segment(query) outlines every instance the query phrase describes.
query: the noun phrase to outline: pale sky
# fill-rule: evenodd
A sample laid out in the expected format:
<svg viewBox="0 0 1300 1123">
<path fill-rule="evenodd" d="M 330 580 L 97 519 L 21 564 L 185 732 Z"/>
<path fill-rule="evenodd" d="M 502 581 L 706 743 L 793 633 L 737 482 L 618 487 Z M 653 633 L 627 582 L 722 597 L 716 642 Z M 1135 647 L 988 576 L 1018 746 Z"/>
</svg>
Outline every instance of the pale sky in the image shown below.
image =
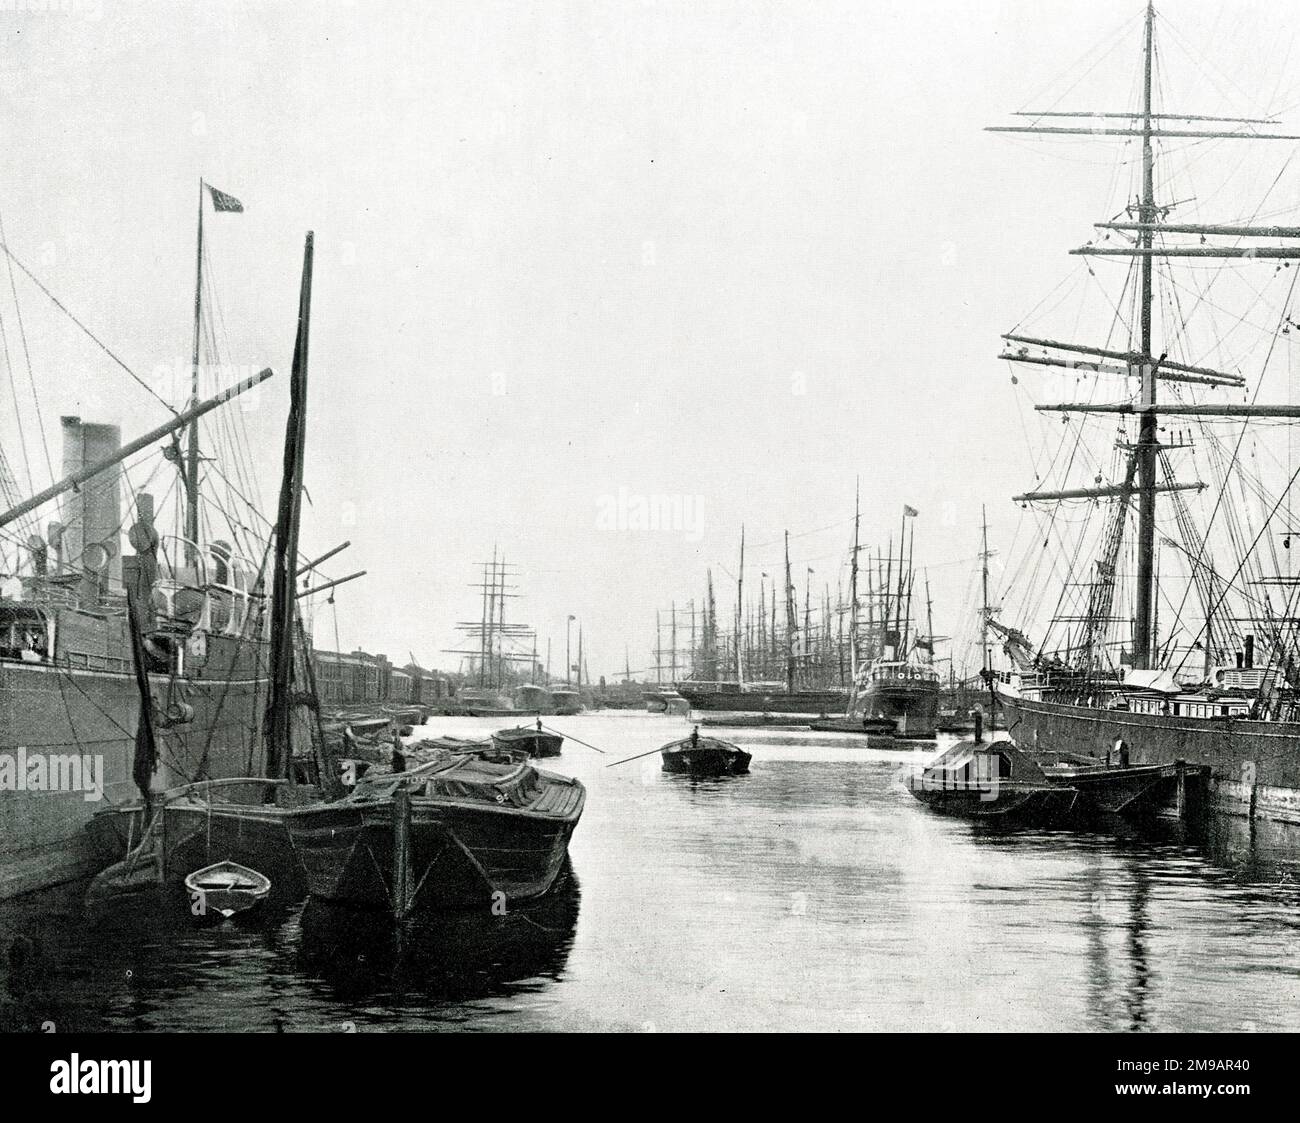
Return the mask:
<svg viewBox="0 0 1300 1123">
<path fill-rule="evenodd" d="M 514 617 L 553 637 L 560 674 L 566 615 L 582 620 L 593 675 L 650 666 L 655 609 L 701 597 L 708 565 L 728 606 L 742 522 L 750 544 L 747 578 L 777 571 L 782 529 L 791 530 L 796 583 L 832 584 L 850 540 L 855 476 L 862 479 L 864 543 L 884 543 L 906 502 L 916 508 L 917 566 L 930 566 L 937 632 L 970 631 L 962 612 L 986 503 L 994 547 L 1031 536 L 1010 496 L 1034 486 L 1032 450 L 1044 431 L 997 358 L 999 338 L 1084 266 L 1066 253 L 1124 206 L 1130 174 L 1110 141 L 1036 142 L 983 133 L 1022 108 L 1128 109 L 1135 91 L 1142 5 L 1134 0 L 800 3 L 281 3 L 22 0 L 1 10 L 0 211 L 10 246 L 135 371 L 184 370 L 189 360 L 198 177 L 241 199 L 247 211 L 205 220 L 231 363 L 279 371 L 245 419 L 255 440 L 264 511 L 273 515 L 304 231 L 317 234 L 304 553 L 353 541 L 328 572 L 370 571 L 337 595 L 340 644 L 453 667 L 454 622 L 479 616 L 472 583 L 496 545 L 521 572 Z M 1161 6 L 1163 89 L 1181 112 L 1214 114 L 1277 111 L 1300 133 L 1300 80 L 1289 71 L 1296 32 L 1276 4 L 1172 0 Z M 61 321 L 20 275 L 19 298 L 49 440 L 62 413 L 121 424 L 127 438 L 165 420 L 166 411 Z M 608 513 L 660 496 L 699 517 L 657 531 L 630 528 Z M 1272 221 L 1294 221 L 1300 186 L 1280 144 L 1266 175 L 1280 175 Z M 1237 219 L 1268 185 L 1223 177 L 1212 200 Z M 8 298 L 4 313 L 30 442 L 32 407 Z M 0 383 L 6 450 L 12 449 L 13 397 Z M 1034 324 L 1079 337 L 1074 313 Z M 317 616 L 317 644 L 333 647 L 333 616 Z"/>
</svg>

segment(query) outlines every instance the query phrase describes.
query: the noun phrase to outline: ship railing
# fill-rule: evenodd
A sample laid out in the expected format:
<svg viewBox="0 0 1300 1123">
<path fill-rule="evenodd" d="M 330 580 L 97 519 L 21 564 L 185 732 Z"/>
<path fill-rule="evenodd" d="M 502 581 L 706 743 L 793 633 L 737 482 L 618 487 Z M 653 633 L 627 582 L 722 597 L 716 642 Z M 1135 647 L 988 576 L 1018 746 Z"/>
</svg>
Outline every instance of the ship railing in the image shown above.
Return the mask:
<svg viewBox="0 0 1300 1123">
<path fill-rule="evenodd" d="M 212 555 L 211 579 L 207 586 L 209 597 L 211 630 L 232 636 L 243 635 L 247 627 L 253 602 L 253 589 L 258 576 L 257 571 L 245 557 L 214 549 Z"/>
<path fill-rule="evenodd" d="M 153 607 L 160 618 L 174 630 L 192 631 L 209 629 L 211 616 L 207 588 L 209 579 L 205 557 L 196 544 L 187 539 L 176 536 L 162 536 L 159 545 L 159 553 L 162 561 L 152 595 Z"/>
<path fill-rule="evenodd" d="M 66 572 L 62 575 L 24 576 L 20 578 L 22 589 L 21 603 L 38 603 L 55 607 L 73 608 L 78 606 L 81 600 L 79 587 L 81 578 Z"/>
<path fill-rule="evenodd" d="M 203 552 L 187 539 L 167 535 L 159 544 L 163 560 L 153 592 L 153 606 L 165 629 L 186 632 L 197 631 L 236 636 L 245 634 L 259 598 L 255 590 L 259 575 L 257 568 L 241 555 L 216 547 Z"/>
<path fill-rule="evenodd" d="M 733 691 L 739 688 L 739 683 L 720 680 L 702 680 L 686 679 L 663 685 L 659 690 L 674 690 L 684 687 L 694 692 L 709 693 L 720 693 L 724 691 Z"/>
</svg>

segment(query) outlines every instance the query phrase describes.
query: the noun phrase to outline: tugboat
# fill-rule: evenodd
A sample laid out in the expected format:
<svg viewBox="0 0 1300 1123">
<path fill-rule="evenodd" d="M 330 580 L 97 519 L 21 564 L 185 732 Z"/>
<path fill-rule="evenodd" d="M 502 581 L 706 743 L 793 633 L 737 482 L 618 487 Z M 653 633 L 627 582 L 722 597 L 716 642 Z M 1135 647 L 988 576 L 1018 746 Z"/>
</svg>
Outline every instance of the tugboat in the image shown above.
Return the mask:
<svg viewBox="0 0 1300 1123">
<path fill-rule="evenodd" d="M 662 748 L 663 771 L 702 777 L 746 774 L 753 756 L 731 743 L 717 738 L 701 737 L 697 726 L 689 737 L 669 743 Z"/>
<path fill-rule="evenodd" d="M 573 716 L 581 713 L 583 708 L 580 694 L 578 690 L 566 688 L 560 689 L 551 689 L 551 694 L 554 704 L 554 713 L 559 716 Z"/>
<path fill-rule="evenodd" d="M 516 689 L 515 702 L 517 709 L 523 712 L 544 716 L 554 715 L 556 707 L 554 699 L 549 690 L 534 683 L 526 683 L 521 685 Z"/>
</svg>

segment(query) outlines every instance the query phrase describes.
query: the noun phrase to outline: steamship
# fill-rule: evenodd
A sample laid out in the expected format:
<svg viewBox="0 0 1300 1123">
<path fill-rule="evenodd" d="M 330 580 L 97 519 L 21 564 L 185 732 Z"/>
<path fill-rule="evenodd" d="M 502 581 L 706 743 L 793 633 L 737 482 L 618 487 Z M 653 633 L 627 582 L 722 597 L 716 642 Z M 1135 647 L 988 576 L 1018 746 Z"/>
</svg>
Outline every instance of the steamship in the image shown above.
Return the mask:
<svg viewBox="0 0 1300 1123">
<path fill-rule="evenodd" d="M 118 856 L 99 847 L 92 825 L 98 813 L 192 781 L 258 774 L 268 679 L 268 633 L 264 576 L 269 550 L 244 510 L 228 511 L 233 485 L 211 502 L 200 491 L 200 461 L 207 479 L 216 480 L 224 467 L 208 453 L 246 440 L 239 412 L 221 407 L 272 375 L 269 368 L 201 401 L 200 377 L 217 358 L 200 340 L 215 339 L 204 295 L 203 214 L 209 204 L 219 211 L 240 211 L 238 202 L 201 182 L 191 399 L 181 411 L 160 400 L 173 417 L 150 432 L 123 446 L 119 427 L 64 416 L 62 478 L 25 499 L 10 461 L 0 454 L 0 711 L 0 899 L 88 875 Z M 136 606 L 153 713 L 152 759 L 143 758 L 136 745 L 142 705 L 128 615 L 128 590 Z M 181 495 L 173 534 L 166 531 L 152 490 L 136 489 L 148 454 L 158 457 L 151 478 Z M 102 800 L 84 790 L 51 790 L 50 775 L 75 776 L 74 760 L 102 777 Z"/>
<path fill-rule="evenodd" d="M 904 506 L 898 557 L 894 558 L 892 542 L 887 559 L 877 561 L 869 591 L 871 632 L 863 654 L 875 654 L 859 667 L 849 708 L 850 726 L 863 719 L 892 721 L 898 735 L 923 738 L 936 734 L 940 695 L 940 677 L 933 664 L 934 639 L 928 618 L 930 614 L 927 584 L 927 633 L 922 633 L 913 621 L 913 598 L 915 590 L 914 527 L 909 536 L 909 524 L 916 518 L 915 508 Z"/>
</svg>

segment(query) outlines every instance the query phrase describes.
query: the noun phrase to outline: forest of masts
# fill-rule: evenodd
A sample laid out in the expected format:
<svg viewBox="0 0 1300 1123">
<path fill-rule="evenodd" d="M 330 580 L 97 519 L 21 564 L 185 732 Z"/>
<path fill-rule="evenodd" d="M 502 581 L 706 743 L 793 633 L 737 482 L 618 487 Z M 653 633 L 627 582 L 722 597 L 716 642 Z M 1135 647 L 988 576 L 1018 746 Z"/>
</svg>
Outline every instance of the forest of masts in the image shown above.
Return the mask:
<svg viewBox="0 0 1300 1123">
<path fill-rule="evenodd" d="M 760 572 L 756 596 L 745 588 L 742 532 L 740 577 L 734 589 L 723 593 L 726 603 L 721 609 L 711 569 L 707 573 L 704 597 L 674 603 L 656 612 L 655 681 L 661 683 L 680 681 L 767 683 L 814 689 L 850 688 L 859 670 L 878 658 L 906 658 L 909 652 L 932 661 L 935 640 L 927 578 L 918 578 L 912 563 L 912 542 L 906 534 L 896 555 L 892 539 L 888 550 L 872 550 L 855 542 L 849 552 L 847 589 L 842 570 L 833 587 L 824 580 L 816 588 L 814 569 L 807 567 L 800 590 L 791 571 L 788 532 L 785 537 L 784 589 L 775 576 Z"/>
</svg>

